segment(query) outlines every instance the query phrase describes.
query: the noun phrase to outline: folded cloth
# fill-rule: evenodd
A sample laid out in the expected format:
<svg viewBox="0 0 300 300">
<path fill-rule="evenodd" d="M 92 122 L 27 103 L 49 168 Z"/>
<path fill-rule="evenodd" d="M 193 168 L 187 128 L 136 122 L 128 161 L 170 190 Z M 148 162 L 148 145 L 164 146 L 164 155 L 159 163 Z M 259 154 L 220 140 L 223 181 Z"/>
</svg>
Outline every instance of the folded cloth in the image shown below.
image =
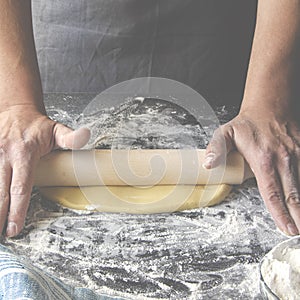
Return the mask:
<svg viewBox="0 0 300 300">
<path fill-rule="evenodd" d="M 42 300 L 89 300 L 124 299 L 103 295 L 99 295 L 88 289 L 84 288 L 75 287 L 65 284 L 58 279 L 44 272 L 40 269 L 31 265 L 22 258 L 16 255 L 7 248 L 0 244 L 0 299 L 11 300 L 31 299 Z"/>
</svg>

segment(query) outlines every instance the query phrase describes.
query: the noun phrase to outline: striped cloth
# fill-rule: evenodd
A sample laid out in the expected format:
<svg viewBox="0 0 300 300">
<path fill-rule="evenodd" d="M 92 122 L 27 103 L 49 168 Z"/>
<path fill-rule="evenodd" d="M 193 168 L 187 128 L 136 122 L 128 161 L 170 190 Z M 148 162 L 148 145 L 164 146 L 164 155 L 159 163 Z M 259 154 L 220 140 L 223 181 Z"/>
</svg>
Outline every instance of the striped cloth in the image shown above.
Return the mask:
<svg viewBox="0 0 300 300">
<path fill-rule="evenodd" d="M 89 289 L 74 287 L 64 284 L 58 279 L 31 265 L 22 258 L 17 256 L 7 248 L 0 244 L 0 299 L 11 300 L 23 300 L 27 299 L 46 300 L 98 300 L 121 299 L 104 295 L 98 295 Z"/>
</svg>

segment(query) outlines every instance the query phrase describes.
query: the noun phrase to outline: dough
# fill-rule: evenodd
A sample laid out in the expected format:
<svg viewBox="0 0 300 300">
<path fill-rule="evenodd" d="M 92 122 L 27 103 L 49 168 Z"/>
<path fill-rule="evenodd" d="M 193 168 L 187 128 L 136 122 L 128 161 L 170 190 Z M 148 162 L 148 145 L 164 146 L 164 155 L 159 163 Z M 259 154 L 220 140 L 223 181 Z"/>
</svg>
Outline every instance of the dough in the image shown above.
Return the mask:
<svg viewBox="0 0 300 300">
<path fill-rule="evenodd" d="M 84 210 L 86 209 L 104 212 L 144 213 L 155 213 L 170 212 L 191 209 L 207 206 L 211 206 L 219 203 L 228 195 L 231 190 L 231 186 L 226 184 L 219 185 L 198 185 L 194 186 L 184 185 L 161 185 L 149 187 L 115 186 L 101 186 L 73 187 L 43 187 L 39 189 L 43 196 L 68 208 Z"/>
</svg>

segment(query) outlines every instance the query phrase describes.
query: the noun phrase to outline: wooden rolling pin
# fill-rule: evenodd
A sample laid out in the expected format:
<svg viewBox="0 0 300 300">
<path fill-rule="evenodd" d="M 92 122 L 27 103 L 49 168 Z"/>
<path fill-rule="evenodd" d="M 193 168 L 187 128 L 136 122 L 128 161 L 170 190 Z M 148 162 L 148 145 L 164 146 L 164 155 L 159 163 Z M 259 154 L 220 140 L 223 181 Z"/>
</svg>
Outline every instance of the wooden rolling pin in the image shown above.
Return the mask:
<svg viewBox="0 0 300 300">
<path fill-rule="evenodd" d="M 206 150 L 146 150 L 80 150 L 76 151 L 60 150 L 52 152 L 41 159 L 37 167 L 35 175 L 35 185 L 40 187 L 51 186 L 122 186 L 126 185 L 139 186 L 186 184 L 240 184 L 245 180 L 254 176 L 248 165 L 240 154 L 236 152 L 230 153 L 227 159 L 226 164 L 211 170 L 207 170 L 202 167 Z"/>
</svg>

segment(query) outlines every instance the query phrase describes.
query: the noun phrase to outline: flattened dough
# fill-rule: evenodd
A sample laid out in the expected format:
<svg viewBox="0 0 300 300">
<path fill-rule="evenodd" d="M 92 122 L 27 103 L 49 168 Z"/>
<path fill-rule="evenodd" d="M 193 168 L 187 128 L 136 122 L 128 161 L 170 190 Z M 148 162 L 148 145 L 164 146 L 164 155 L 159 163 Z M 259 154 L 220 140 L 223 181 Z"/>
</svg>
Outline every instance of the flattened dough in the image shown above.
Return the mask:
<svg viewBox="0 0 300 300">
<path fill-rule="evenodd" d="M 231 186 L 226 184 L 219 185 L 198 185 L 194 186 L 184 185 L 159 185 L 151 187 L 115 186 L 103 186 L 73 187 L 44 187 L 40 188 L 41 195 L 49 199 L 69 208 L 83 210 L 92 209 L 104 212 L 142 213 L 158 213 L 178 211 L 192 209 L 202 207 L 215 205 L 219 203 L 228 195 L 231 190 Z"/>
</svg>

